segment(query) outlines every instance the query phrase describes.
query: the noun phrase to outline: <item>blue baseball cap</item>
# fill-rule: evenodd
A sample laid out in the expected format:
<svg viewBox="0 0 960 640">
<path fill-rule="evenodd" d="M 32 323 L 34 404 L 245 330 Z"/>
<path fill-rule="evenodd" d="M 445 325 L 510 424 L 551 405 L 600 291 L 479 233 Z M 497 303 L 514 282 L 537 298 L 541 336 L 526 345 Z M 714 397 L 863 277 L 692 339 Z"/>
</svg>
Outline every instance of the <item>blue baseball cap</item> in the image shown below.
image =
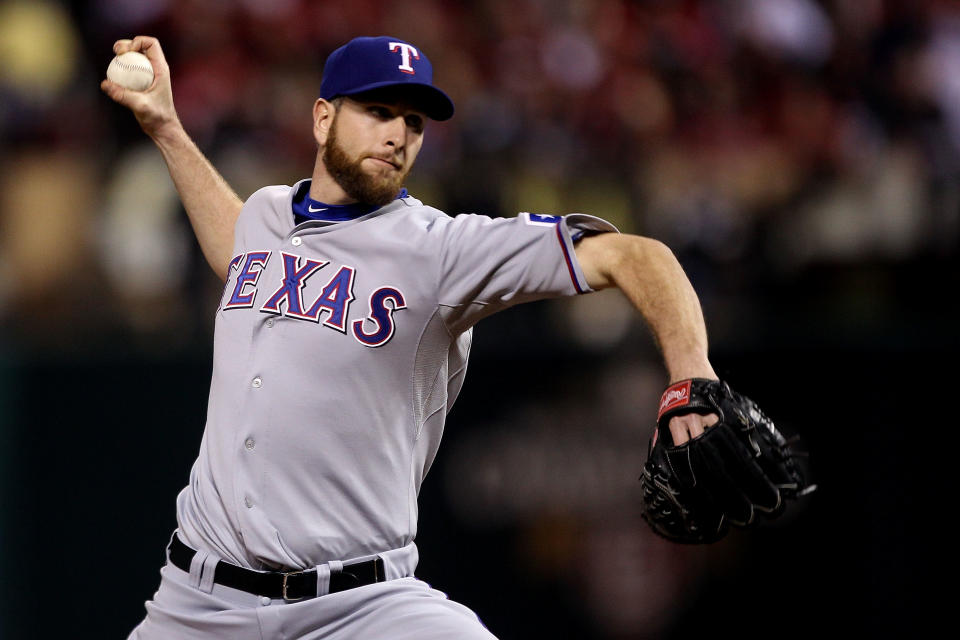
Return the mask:
<svg viewBox="0 0 960 640">
<path fill-rule="evenodd" d="M 433 71 L 431 63 L 424 53 L 411 44 L 396 38 L 382 36 L 378 37 L 358 37 L 332 52 L 326 61 L 319 96 L 327 101 L 339 96 L 351 96 L 377 89 L 388 87 L 403 87 L 415 105 L 432 119 L 440 121 L 450 119 L 454 112 L 453 102 L 445 93 L 433 85 Z"/>
</svg>

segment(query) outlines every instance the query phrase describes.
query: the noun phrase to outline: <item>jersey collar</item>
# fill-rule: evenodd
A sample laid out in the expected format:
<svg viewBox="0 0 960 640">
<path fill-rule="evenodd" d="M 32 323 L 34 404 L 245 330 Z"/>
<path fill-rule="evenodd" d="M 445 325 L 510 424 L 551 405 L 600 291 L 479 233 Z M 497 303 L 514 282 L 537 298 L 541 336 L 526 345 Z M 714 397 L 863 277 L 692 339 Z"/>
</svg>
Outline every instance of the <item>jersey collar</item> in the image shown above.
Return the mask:
<svg viewBox="0 0 960 640">
<path fill-rule="evenodd" d="M 292 208 L 295 219 L 303 219 L 333 222 L 340 222 L 352 220 L 368 214 L 382 207 L 379 206 L 362 203 L 354 203 L 342 205 L 333 205 L 314 200 L 308 196 L 311 182 L 309 179 L 302 182 L 292 201 Z M 402 188 L 396 199 L 401 199 L 407 197 L 408 193 L 406 188 Z"/>
</svg>

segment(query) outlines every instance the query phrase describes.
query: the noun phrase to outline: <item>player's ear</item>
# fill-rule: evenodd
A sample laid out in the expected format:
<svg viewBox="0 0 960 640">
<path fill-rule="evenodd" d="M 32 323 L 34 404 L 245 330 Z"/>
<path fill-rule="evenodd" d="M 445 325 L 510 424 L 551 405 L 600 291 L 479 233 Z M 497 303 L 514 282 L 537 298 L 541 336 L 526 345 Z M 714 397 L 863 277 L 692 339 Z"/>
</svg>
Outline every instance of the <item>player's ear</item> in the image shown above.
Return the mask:
<svg viewBox="0 0 960 640">
<path fill-rule="evenodd" d="M 325 145 L 336 111 L 334 104 L 322 98 L 318 98 L 315 103 L 313 109 L 313 116 L 314 124 L 313 131 L 315 139 L 318 145 L 323 146 Z"/>
</svg>

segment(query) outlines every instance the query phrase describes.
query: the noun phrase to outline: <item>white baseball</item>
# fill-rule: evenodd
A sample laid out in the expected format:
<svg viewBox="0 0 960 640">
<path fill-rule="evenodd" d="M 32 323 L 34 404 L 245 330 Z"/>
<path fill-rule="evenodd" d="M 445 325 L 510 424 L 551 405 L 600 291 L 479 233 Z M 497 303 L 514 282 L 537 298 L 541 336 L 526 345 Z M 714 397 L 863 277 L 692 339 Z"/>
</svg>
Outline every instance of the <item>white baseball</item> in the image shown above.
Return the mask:
<svg viewBox="0 0 960 640">
<path fill-rule="evenodd" d="M 113 58 L 108 67 L 106 74 L 108 79 L 128 89 L 136 91 L 144 91 L 152 84 L 154 77 L 153 69 L 148 58 L 139 52 L 129 51 Z"/>
</svg>

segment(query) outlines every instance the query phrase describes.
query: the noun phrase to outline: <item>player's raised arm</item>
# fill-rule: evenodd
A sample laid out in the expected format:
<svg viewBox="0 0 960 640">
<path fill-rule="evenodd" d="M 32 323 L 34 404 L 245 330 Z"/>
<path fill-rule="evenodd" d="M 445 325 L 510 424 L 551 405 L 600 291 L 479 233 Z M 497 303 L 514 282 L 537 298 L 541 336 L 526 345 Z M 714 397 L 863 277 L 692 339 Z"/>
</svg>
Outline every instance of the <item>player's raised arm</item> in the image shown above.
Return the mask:
<svg viewBox="0 0 960 640">
<path fill-rule="evenodd" d="M 716 375 L 708 359 L 707 337 L 704 319 L 697 295 L 672 251 L 660 241 L 634 235 L 606 233 L 583 238 L 576 247 L 577 258 L 591 289 L 602 289 L 617 285 L 640 312 L 651 329 L 662 352 L 671 381 L 698 378 L 717 379 Z M 675 442 L 679 444 L 702 433 L 704 428 L 716 422 L 715 415 L 688 414 L 674 418 L 670 425 Z"/>
<path fill-rule="evenodd" d="M 133 91 L 107 79 L 102 81 L 101 88 L 110 98 L 131 110 L 144 131 L 160 149 L 205 257 L 218 276 L 225 279 L 233 248 L 234 227 L 243 202 L 202 153 L 186 132 L 179 120 L 173 102 L 169 69 L 158 40 L 152 37 L 138 36 L 131 40 L 119 40 L 114 45 L 114 54 L 119 54 L 129 51 L 138 51 L 147 56 L 154 70 L 154 81 L 145 91 Z"/>
</svg>

